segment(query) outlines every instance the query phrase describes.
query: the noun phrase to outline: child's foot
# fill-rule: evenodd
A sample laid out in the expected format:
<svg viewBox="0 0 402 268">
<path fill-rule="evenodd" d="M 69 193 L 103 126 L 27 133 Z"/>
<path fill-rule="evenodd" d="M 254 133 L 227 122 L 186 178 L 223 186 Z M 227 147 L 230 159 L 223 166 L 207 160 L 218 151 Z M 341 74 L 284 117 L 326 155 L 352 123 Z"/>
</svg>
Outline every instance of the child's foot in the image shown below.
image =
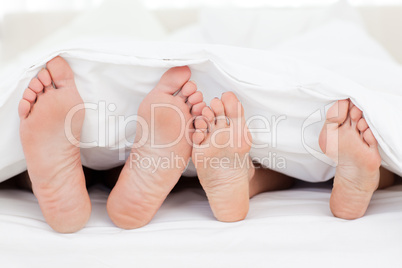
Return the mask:
<svg viewBox="0 0 402 268">
<path fill-rule="evenodd" d="M 191 138 L 193 126 L 193 116 L 200 115 L 205 105 L 201 92 L 197 91 L 196 85 L 189 80 L 191 73 L 189 67 L 177 67 L 169 70 L 164 74 L 156 87 L 148 94 L 139 106 L 138 115 L 145 121 L 137 123 L 136 137 L 134 145 L 143 141 L 143 145 L 139 147 L 134 146 L 117 182 L 110 195 L 107 204 L 107 209 L 110 217 L 117 226 L 126 229 L 138 228 L 147 224 L 153 217 L 167 196 L 179 179 L 187 164 L 191 153 L 192 145 Z M 162 148 L 156 146 L 171 144 Z M 189 135 L 191 140 L 185 138 Z"/>
<path fill-rule="evenodd" d="M 75 84 L 73 73 L 67 62 L 60 57 L 56 57 L 47 63 L 47 69 L 42 69 L 36 78 L 32 79 L 19 104 L 20 126 L 20 136 L 27 163 L 28 172 L 32 183 L 32 189 L 37 198 L 45 219 L 54 230 L 61 232 L 74 232 L 82 228 L 90 218 L 91 206 L 85 184 L 85 180 L 82 168 L 78 144 L 73 144 L 68 140 L 75 140 L 79 143 L 85 112 L 83 108 L 77 111 L 72 119 L 69 129 L 65 128 L 65 120 L 69 111 L 74 107 L 83 103 Z"/>
<path fill-rule="evenodd" d="M 348 100 L 340 100 L 328 110 L 326 122 L 320 134 L 319 141 L 320 146 L 323 152 L 337 164 L 335 179 L 330 202 L 331 210 L 334 216 L 346 219 L 355 219 L 363 216 L 366 211 L 373 193 L 377 188 L 379 184 L 379 169 L 381 162 L 377 141 L 364 118 L 362 118 L 362 112 Z"/>
<path fill-rule="evenodd" d="M 255 170 L 250 158 L 249 153 L 251 146 L 251 136 L 245 122 L 243 107 L 235 95 L 231 92 L 227 92 L 222 95 L 222 101 L 216 98 L 211 101 L 211 108 L 205 107 L 202 112 L 203 118 L 197 118 L 195 122 L 196 131 L 193 136 L 193 146 L 192 159 L 197 170 L 198 177 L 206 193 L 213 212 L 216 218 L 221 221 L 229 222 L 238 221 L 244 219 L 248 213 L 249 203 L 249 180 L 253 177 Z"/>
</svg>

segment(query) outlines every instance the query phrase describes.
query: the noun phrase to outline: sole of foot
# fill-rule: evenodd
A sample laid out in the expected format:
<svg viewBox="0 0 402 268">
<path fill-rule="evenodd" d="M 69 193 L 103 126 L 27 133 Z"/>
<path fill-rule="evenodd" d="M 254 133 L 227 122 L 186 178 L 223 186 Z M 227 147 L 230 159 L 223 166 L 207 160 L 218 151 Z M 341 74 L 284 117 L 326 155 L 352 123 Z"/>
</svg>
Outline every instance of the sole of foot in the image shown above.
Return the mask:
<svg viewBox="0 0 402 268">
<path fill-rule="evenodd" d="M 77 231 L 84 227 L 90 217 L 91 207 L 81 163 L 79 144 L 82 126 L 85 114 L 85 109 L 78 110 L 71 119 L 71 125 L 65 127 L 65 121 L 72 108 L 84 104 L 75 85 L 73 72 L 67 62 L 62 57 L 56 57 L 47 63 L 46 68 L 41 70 L 36 77 L 32 79 L 24 93 L 18 109 L 20 118 L 20 137 L 27 164 L 27 168 L 32 185 L 32 189 L 38 200 L 41 209 L 46 221 L 54 230 L 64 233 L 69 233 Z"/>
<path fill-rule="evenodd" d="M 138 110 L 138 116 L 143 119 L 142 124 L 138 123 L 133 148 L 115 186 L 110 193 L 107 204 L 107 211 L 112 221 L 119 227 L 126 229 L 132 229 L 141 227 L 149 223 L 171 190 L 178 181 L 188 162 L 191 154 L 193 129 L 193 117 L 199 115 L 205 106 L 201 92 L 197 91 L 196 83 L 189 81 L 191 72 L 188 66 L 170 68 L 161 78 L 158 84 L 146 97 L 142 102 Z"/>
<path fill-rule="evenodd" d="M 197 174 L 201 184 L 206 193 L 212 210 L 214 215 L 219 221 L 228 222 L 233 222 L 242 220 L 246 217 L 249 207 L 249 181 L 253 177 L 255 170 L 248 153 L 250 152 L 252 139 L 245 122 L 243 107 L 233 92 L 227 92 L 222 95 L 221 100 L 216 98 L 211 101 L 210 107 L 205 107 L 202 112 L 202 116 L 197 118 L 195 122 L 196 131 L 193 136 L 193 143 L 192 159 L 197 170 Z"/>
<path fill-rule="evenodd" d="M 378 149 L 378 143 L 363 116 L 363 112 L 349 100 L 339 100 L 328 110 L 325 123 L 319 137 L 319 144 L 323 152 L 337 164 L 333 188 L 330 201 L 330 207 L 334 216 L 345 219 L 355 219 L 361 217 L 365 214 L 374 191 L 378 188 L 380 176 L 380 172 L 381 158 Z"/>
</svg>

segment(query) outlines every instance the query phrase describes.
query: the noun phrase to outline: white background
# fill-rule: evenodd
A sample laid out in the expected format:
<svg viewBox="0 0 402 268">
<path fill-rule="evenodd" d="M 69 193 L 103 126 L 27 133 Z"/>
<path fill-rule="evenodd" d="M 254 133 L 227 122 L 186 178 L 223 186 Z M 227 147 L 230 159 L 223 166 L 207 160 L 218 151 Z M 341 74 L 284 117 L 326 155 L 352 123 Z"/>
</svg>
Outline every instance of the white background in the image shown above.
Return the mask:
<svg viewBox="0 0 402 268">
<path fill-rule="evenodd" d="M 270 6 L 294 6 L 317 5 L 330 4 L 336 2 L 336 0 L 168 0 L 140 0 L 146 6 L 153 9 L 170 7 L 168 8 L 177 8 L 207 6 L 223 6 L 227 5 L 243 7 Z M 101 4 L 103 0 L 31 0 L 0 0 L 0 19 L 5 13 L 27 11 L 29 12 L 55 10 L 83 10 L 95 7 Z M 353 5 L 385 5 L 402 4 L 402 0 L 347 0 Z"/>
</svg>

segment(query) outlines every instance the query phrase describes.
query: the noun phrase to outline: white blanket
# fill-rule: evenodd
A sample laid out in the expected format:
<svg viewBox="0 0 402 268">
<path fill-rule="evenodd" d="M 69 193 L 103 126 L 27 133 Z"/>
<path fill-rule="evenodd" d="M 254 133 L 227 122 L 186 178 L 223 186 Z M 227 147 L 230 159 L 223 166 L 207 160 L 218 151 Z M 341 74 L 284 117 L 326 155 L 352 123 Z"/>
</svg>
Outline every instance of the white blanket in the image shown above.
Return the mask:
<svg viewBox="0 0 402 268">
<path fill-rule="evenodd" d="M 135 115 L 139 104 L 144 97 L 155 85 L 165 70 L 174 66 L 189 65 L 192 72 L 192 77 L 208 101 L 226 91 L 230 90 L 235 92 L 244 105 L 247 119 L 254 119 L 250 124 L 254 145 L 265 145 L 265 148 L 252 148 L 251 155 L 254 159 L 275 170 L 306 181 L 320 181 L 327 180 L 335 174 L 332 164 L 318 148 L 318 137 L 326 111 L 335 100 L 349 98 L 361 109 L 379 143 L 383 164 L 396 173 L 402 174 L 402 143 L 400 137 L 402 130 L 402 123 L 398 116 L 402 114 L 402 98 L 400 88 L 367 87 L 318 66 L 284 56 L 276 52 L 212 45 L 129 41 L 125 40 L 96 40 L 92 39 L 71 44 L 42 54 L 38 54 L 6 72 L 0 80 L 0 125 L 3 126 L 0 141 L 0 182 L 22 171 L 26 168 L 18 134 L 18 123 L 17 108 L 18 102 L 29 82 L 47 62 L 56 55 L 60 55 L 68 61 L 74 71 L 78 88 L 85 102 L 91 105 L 87 111 L 82 134 L 82 142 L 96 142 L 95 146 L 81 149 L 83 164 L 93 169 L 106 169 L 123 164 L 131 146 L 126 140 L 132 140 L 135 132 L 135 122 L 122 126 L 111 125 L 108 120 L 110 116 L 127 116 Z M 112 142 L 105 135 L 110 129 L 127 134 L 125 138 L 119 137 Z M 397 65 L 383 65 L 395 72 L 401 72 Z M 115 104 L 117 108 L 114 112 L 107 110 L 108 104 Z M 400 78 L 389 77 L 398 85 L 402 85 Z M 187 174 L 195 174 L 190 168 Z M 105 128 L 98 127 L 105 122 Z"/>
</svg>

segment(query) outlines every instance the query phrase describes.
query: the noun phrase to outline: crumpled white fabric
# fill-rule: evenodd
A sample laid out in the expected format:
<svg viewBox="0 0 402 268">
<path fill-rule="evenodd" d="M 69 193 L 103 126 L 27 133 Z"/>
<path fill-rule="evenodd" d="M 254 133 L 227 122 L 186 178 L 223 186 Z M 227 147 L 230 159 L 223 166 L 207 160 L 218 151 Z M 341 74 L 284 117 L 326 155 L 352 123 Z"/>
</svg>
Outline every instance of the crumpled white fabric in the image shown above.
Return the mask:
<svg viewBox="0 0 402 268">
<path fill-rule="evenodd" d="M 127 140 L 133 139 L 135 132 L 135 122 L 120 128 L 108 121 L 110 117 L 129 116 L 136 114 L 140 102 L 155 85 L 166 70 L 174 66 L 188 65 L 192 72 L 192 78 L 204 94 L 207 104 L 214 97 L 219 97 L 224 91 L 234 91 L 244 106 L 247 119 L 259 117 L 250 123 L 250 129 L 258 129 L 252 132 L 254 144 L 266 144 L 265 148 L 252 148 L 251 156 L 265 165 L 277 171 L 303 180 L 315 182 L 327 180 L 334 175 L 334 169 L 329 160 L 318 148 L 318 137 L 325 116 L 325 112 L 335 100 L 349 98 L 361 109 L 379 143 L 383 164 L 396 173 L 402 174 L 402 143 L 400 137 L 402 123 L 398 116 L 402 114 L 402 97 L 400 91 L 385 91 L 380 88 L 368 88 L 323 68 L 273 52 L 216 45 L 145 42 L 122 40 L 92 39 L 71 44 L 47 53 L 35 56 L 16 66 L 0 80 L 0 124 L 3 128 L 1 133 L 0 172 L 0 182 L 24 170 L 26 166 L 18 134 L 19 119 L 17 113 L 18 102 L 29 82 L 48 61 L 58 54 L 66 59 L 74 71 L 78 89 L 84 101 L 92 106 L 87 110 L 82 135 L 82 142 L 97 142 L 95 147 L 81 149 L 83 165 L 96 169 L 108 169 L 124 163 L 129 150 L 129 144 L 117 140 L 111 141 L 100 134 L 106 133 L 115 127 L 120 134 L 125 130 Z M 185 175 L 194 175 L 194 170 L 190 168 Z M 268 125 L 265 132 L 260 130 Z M 116 109 L 108 109 L 114 105 Z"/>
</svg>

